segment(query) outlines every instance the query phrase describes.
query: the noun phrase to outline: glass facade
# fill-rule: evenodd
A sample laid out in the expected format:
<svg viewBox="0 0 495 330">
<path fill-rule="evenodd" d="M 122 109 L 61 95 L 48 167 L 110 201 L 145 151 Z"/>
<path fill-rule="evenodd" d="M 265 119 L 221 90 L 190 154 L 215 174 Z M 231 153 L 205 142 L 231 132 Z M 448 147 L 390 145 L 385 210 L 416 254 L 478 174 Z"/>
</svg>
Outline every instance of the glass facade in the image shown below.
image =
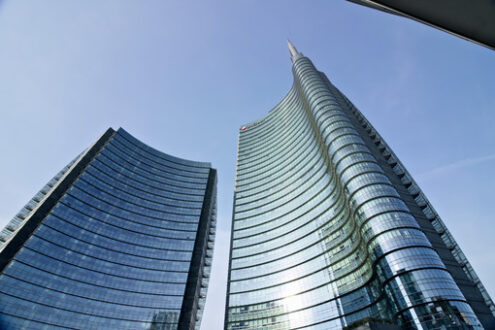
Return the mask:
<svg viewBox="0 0 495 330">
<path fill-rule="evenodd" d="M 454 248 L 445 246 L 440 234 L 447 231 L 435 231 L 433 218 L 427 216 L 428 208 L 419 203 L 419 188 L 411 192 L 412 182 L 405 170 L 376 132 L 354 107 L 310 61 L 289 44 L 293 66 L 294 84 L 286 96 L 264 118 L 241 127 L 239 135 L 225 329 L 341 329 L 366 320 L 394 324 L 413 329 L 481 329 L 493 319 L 489 303 L 475 286 L 454 256 Z"/>
<path fill-rule="evenodd" d="M 216 217 L 216 172 L 209 163 L 190 161 L 170 156 L 147 146 L 121 129 L 114 131 L 110 128 L 98 141 L 70 164 L 33 198 L 2 232 L 0 251 L 0 329 L 198 329 L 205 300 L 211 263 Z"/>
</svg>

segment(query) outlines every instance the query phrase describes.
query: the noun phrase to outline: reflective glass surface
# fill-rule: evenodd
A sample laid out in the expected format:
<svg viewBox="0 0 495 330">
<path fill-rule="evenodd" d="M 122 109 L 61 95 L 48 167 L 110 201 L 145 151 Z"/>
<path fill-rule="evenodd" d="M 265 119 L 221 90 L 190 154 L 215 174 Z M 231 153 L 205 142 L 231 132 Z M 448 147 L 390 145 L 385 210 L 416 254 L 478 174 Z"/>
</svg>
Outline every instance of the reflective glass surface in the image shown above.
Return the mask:
<svg viewBox="0 0 495 330">
<path fill-rule="evenodd" d="M 67 190 L 0 275 L 0 306 L 1 320 L 7 328 L 32 329 L 58 328 L 69 329 L 176 329 L 181 310 L 208 179 L 211 164 L 184 160 L 157 151 L 147 146 L 121 129 L 115 133 Z M 206 296 L 207 281 L 201 295 Z M 206 265 L 203 272 L 210 272 Z"/>
<path fill-rule="evenodd" d="M 239 132 L 232 240 L 226 329 L 339 329 L 364 319 L 397 323 L 407 328 L 430 329 L 448 327 L 481 328 L 479 321 L 399 193 L 374 154 L 373 146 L 367 144 L 346 99 L 304 56 L 298 56 L 293 65 L 294 84 L 286 96 L 263 118 L 244 126 Z"/>
</svg>

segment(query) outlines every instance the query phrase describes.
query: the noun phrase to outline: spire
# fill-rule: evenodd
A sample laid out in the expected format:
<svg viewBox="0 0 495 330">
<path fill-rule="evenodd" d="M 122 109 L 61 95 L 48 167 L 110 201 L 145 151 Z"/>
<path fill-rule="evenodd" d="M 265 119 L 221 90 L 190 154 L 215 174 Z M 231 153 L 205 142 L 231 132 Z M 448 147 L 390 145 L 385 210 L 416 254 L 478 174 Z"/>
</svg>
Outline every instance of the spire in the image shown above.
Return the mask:
<svg viewBox="0 0 495 330">
<path fill-rule="evenodd" d="M 293 62 L 299 57 L 302 55 L 301 53 L 297 51 L 297 50 L 288 38 L 287 40 L 288 46 L 291 57 L 291 61 Z"/>
</svg>

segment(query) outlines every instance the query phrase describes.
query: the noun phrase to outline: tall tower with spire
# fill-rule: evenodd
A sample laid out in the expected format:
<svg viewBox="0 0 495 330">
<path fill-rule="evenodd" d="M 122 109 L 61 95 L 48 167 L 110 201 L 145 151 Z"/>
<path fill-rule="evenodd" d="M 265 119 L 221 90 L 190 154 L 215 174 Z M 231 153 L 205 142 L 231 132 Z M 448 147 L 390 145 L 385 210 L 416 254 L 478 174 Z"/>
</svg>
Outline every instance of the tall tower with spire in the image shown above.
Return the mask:
<svg viewBox="0 0 495 330">
<path fill-rule="evenodd" d="M 495 325 L 493 302 L 444 223 L 406 169 L 383 139 L 362 114 L 313 64 L 288 41 L 294 82 L 286 96 L 262 118 L 241 127 L 239 135 L 225 325 L 225 329 L 350 329 L 362 323 L 379 324 L 380 328 L 429 329 L 488 329 Z"/>
</svg>

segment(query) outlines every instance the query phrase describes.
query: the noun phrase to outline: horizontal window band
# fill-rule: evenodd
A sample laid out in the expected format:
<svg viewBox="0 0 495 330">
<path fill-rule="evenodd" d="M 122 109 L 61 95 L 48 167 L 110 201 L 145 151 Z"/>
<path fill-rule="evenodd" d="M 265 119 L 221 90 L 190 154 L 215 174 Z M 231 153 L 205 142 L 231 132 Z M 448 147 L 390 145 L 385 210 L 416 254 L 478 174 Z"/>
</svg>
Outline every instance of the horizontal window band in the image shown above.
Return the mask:
<svg viewBox="0 0 495 330">
<path fill-rule="evenodd" d="M 161 221 L 167 221 L 172 223 L 191 224 L 195 225 L 198 222 L 194 221 L 183 221 L 161 218 L 163 217 L 152 216 L 137 212 L 134 210 L 125 209 L 110 202 L 99 198 L 77 187 L 80 190 L 87 195 L 96 200 L 105 204 L 109 205 L 114 208 L 121 210 L 124 212 L 138 215 L 145 218 L 158 220 Z M 65 196 L 69 196 L 74 199 L 82 203 L 87 205 L 92 208 L 99 210 L 103 213 L 112 214 L 105 211 L 95 206 L 91 205 L 84 201 L 78 196 L 69 192 L 66 192 Z M 169 215 L 189 217 L 193 217 L 192 215 L 180 214 L 168 213 Z M 199 216 L 196 217 L 199 218 Z"/>
<path fill-rule="evenodd" d="M 135 198 L 139 201 L 156 204 L 156 207 L 165 207 L 173 209 L 178 208 L 188 209 L 192 211 L 200 211 L 202 207 L 179 206 L 171 204 L 166 204 L 146 199 L 141 196 L 135 195 L 114 186 L 110 184 L 105 183 L 91 175 L 87 171 L 77 179 L 87 185 L 102 193 L 113 197 L 128 204 L 136 205 L 141 208 L 145 208 L 159 212 L 169 213 L 174 214 L 178 214 L 191 216 L 191 214 L 182 214 L 177 212 L 167 211 L 162 210 L 158 208 L 153 208 L 150 206 L 140 204 L 123 197 Z M 79 189 L 89 194 L 93 192 L 88 192 L 83 185 L 77 185 L 77 181 L 74 185 Z M 98 185 L 90 181 L 91 179 L 84 176 L 90 176 L 94 178 L 99 182 Z M 108 190 L 104 190 L 108 187 L 112 187 Z M 201 203 L 197 203 L 201 205 Z"/>
<path fill-rule="evenodd" d="M 159 204 L 170 206 L 177 206 L 174 203 L 181 201 L 191 204 L 196 204 L 199 206 L 188 205 L 190 206 L 181 206 L 185 208 L 197 209 L 195 208 L 201 209 L 202 202 L 198 201 L 179 200 L 172 197 L 170 197 L 166 194 L 161 195 L 149 190 L 144 189 L 122 181 L 109 175 L 94 165 L 90 164 L 84 173 L 85 174 L 90 176 L 106 185 L 130 195 L 147 201 Z M 143 197 L 143 195 L 136 195 L 127 191 L 120 187 L 115 185 L 118 183 L 119 185 L 131 188 L 141 192 L 144 194 L 155 197 L 159 199 L 164 199 L 164 201 L 162 202 L 155 201 L 151 199 Z M 97 173 L 92 173 L 92 171 L 99 172 Z"/>
<path fill-rule="evenodd" d="M 41 255 L 45 257 L 56 261 L 62 263 L 81 269 L 83 269 L 89 272 L 99 273 L 111 277 L 115 277 L 137 281 L 147 282 L 154 283 L 165 283 L 163 284 L 171 283 L 175 283 L 177 282 L 159 281 L 142 279 L 112 274 L 97 270 L 88 268 L 56 258 L 46 254 L 41 251 L 32 249 L 32 248 L 25 246 L 25 248 L 31 251 Z M 186 274 L 189 272 L 183 271 L 176 271 L 160 270 L 149 268 L 139 267 L 120 263 L 113 261 L 109 261 L 105 259 L 99 258 L 66 248 L 64 248 L 68 251 L 85 256 L 108 263 L 135 269 L 140 270 L 150 270 L 158 272 L 158 271 L 162 272 L 171 273 Z M 13 259 L 17 262 L 21 262 L 26 263 L 21 260 Z M 55 244 L 42 238 L 42 239 L 46 241 L 55 245 Z M 58 245 L 60 247 L 64 247 L 59 245 Z M 35 237 L 40 238 L 39 236 Z"/>
<path fill-rule="evenodd" d="M 152 182 L 159 184 L 161 186 L 153 186 L 148 183 L 152 181 L 148 178 L 144 177 L 120 165 L 110 158 L 103 154 L 100 154 L 92 160 L 90 164 L 93 168 L 97 168 L 97 165 L 94 165 L 94 162 L 100 164 L 116 174 L 116 176 L 120 175 L 126 178 L 131 181 L 150 187 L 154 189 L 162 191 L 176 195 L 189 196 L 204 196 L 198 189 L 188 189 L 191 191 L 187 193 L 174 190 L 169 190 L 165 184 L 161 182 L 157 181 Z M 113 167 L 105 162 L 107 161 L 112 163 L 121 170 L 125 170 L 127 172 L 118 171 Z M 189 199 L 179 199 L 176 197 L 169 197 L 179 200 L 188 201 L 192 201 Z M 124 182 L 117 178 L 113 179 L 122 182 Z M 141 181 L 142 179 L 150 181 L 149 182 Z M 177 187 L 186 190 L 189 188 Z M 107 173 L 107 175 L 113 177 L 113 176 Z M 98 168 L 99 171 L 105 172 Z M 106 161 L 102 160 L 104 157 Z"/>
<path fill-rule="evenodd" d="M 143 292 L 117 288 L 98 284 L 80 280 L 65 276 L 61 274 L 54 273 L 47 270 L 32 266 L 26 263 L 16 260 L 16 261 L 25 265 L 40 272 L 44 273 L 67 280 L 71 282 L 75 282 L 97 288 L 101 288 L 105 290 L 112 290 L 122 292 L 134 293 L 143 295 L 158 296 L 182 296 L 178 294 L 164 294 L 152 292 Z M 5 276 L 37 286 L 39 284 L 30 282 L 7 273 L 4 273 Z M 170 284 L 181 286 L 185 287 L 186 283 L 172 282 Z M 36 272 L 33 272 L 32 275 L 36 275 Z M 170 283 L 165 283 L 161 282 L 164 284 L 168 284 Z"/>
<path fill-rule="evenodd" d="M 73 198 L 84 205 L 88 206 L 92 209 L 97 210 L 101 214 L 105 214 L 120 219 L 124 221 L 130 222 L 140 226 L 146 226 L 152 228 L 171 230 L 175 231 L 196 233 L 196 230 L 191 229 L 191 230 L 171 228 L 167 227 L 162 227 L 151 224 L 146 224 L 129 219 L 112 213 L 106 212 L 89 204 L 84 201 L 80 200 L 73 196 L 70 196 L 70 198 Z M 73 205 L 69 205 L 68 202 L 60 200 L 58 204 L 62 205 L 72 210 L 90 217 L 95 218 L 93 215 L 89 215 L 79 209 L 76 209 Z M 157 218 L 152 218 L 148 216 L 142 216 L 145 218 L 156 221 L 175 223 L 181 223 L 181 222 L 174 220 L 161 219 Z M 188 224 L 196 224 L 194 223 L 185 223 Z"/>
<path fill-rule="evenodd" d="M 2 292 L 0 293 L 20 300 L 47 307 L 54 309 L 81 315 L 84 315 L 106 319 L 118 320 L 134 322 L 140 322 L 138 323 L 146 322 L 151 323 L 151 321 L 133 320 L 130 319 L 114 318 L 106 316 L 101 316 L 89 313 L 56 307 L 55 306 L 37 302 L 27 299 L 6 293 Z M 2 314 L 10 315 L 17 318 L 21 318 L 27 320 L 23 317 L 12 314 L 9 314 L 2 311 Z M 51 323 L 44 322 L 30 319 L 28 320 L 32 321 L 39 323 L 47 324 L 51 325 Z M 78 330 L 81 328 L 69 328 L 65 326 L 58 326 L 64 329 L 73 329 Z M 176 311 L 174 310 L 180 311 L 180 309 L 167 308 L 166 311 Z M 158 312 L 164 309 L 157 309 Z M 147 309 L 153 309 L 152 307 Z"/>
<path fill-rule="evenodd" d="M 208 172 L 199 171 L 195 171 L 184 169 L 175 168 L 151 159 L 145 155 L 134 150 L 129 148 L 130 147 L 118 139 L 114 139 L 110 140 L 109 144 L 123 155 L 125 155 L 129 163 L 131 159 L 132 160 L 136 161 L 136 165 L 144 165 L 149 168 L 154 170 L 159 171 L 160 175 L 166 176 L 168 174 L 174 177 L 176 176 L 179 177 L 188 178 L 185 180 L 187 183 L 187 179 L 194 179 L 196 180 L 203 179 L 208 176 Z M 144 166 L 142 170 L 148 170 Z M 138 150 L 143 150 L 141 149 L 135 149 Z"/>
<path fill-rule="evenodd" d="M 322 172 L 325 167 L 321 159 L 315 157 L 308 165 L 298 170 L 297 177 L 293 176 L 292 181 L 284 182 L 287 183 L 277 190 L 268 194 L 262 194 L 262 193 L 274 188 L 272 182 L 270 182 L 271 186 L 267 187 L 265 189 L 253 194 L 245 195 L 245 191 L 237 191 L 237 195 L 242 194 L 241 198 L 236 196 L 234 207 L 242 206 L 248 204 L 264 200 L 276 194 L 279 194 L 290 188 L 294 187 L 294 182 L 300 180 L 313 170 L 315 172 L 305 181 L 309 181 L 321 172 L 320 174 L 320 178 L 330 174 Z M 266 205 L 270 204 L 275 200 L 272 200 L 261 205 Z M 255 198 L 257 199 L 251 199 L 257 195 L 263 195 L 260 197 Z M 291 192 L 297 189 L 299 187 L 295 186 L 291 191 Z M 282 198 L 289 193 L 285 193 L 281 198 Z M 247 198 L 250 201 L 242 201 Z M 331 180 L 335 181 L 332 175 Z M 320 163 L 318 168 L 314 168 Z M 300 172 L 304 172 L 301 175 Z"/>
<path fill-rule="evenodd" d="M 256 205 L 248 209 L 242 210 L 236 210 L 240 206 L 235 205 L 234 209 L 235 217 L 235 221 L 243 221 L 247 220 L 251 218 L 255 218 L 263 214 L 270 212 L 274 212 L 281 208 L 286 206 L 309 192 L 311 192 L 319 182 L 314 182 L 313 185 L 308 186 L 302 191 L 298 192 L 295 196 L 291 196 L 296 190 L 303 186 L 295 186 L 294 190 L 290 191 L 274 200 L 272 200 L 267 203 L 263 205 Z M 295 207 L 294 210 L 314 199 L 320 196 L 322 191 L 328 187 L 332 187 L 331 192 L 327 195 L 333 195 L 337 190 L 337 184 L 335 184 L 333 178 L 327 175 L 327 173 L 323 173 L 320 178 L 321 180 L 328 181 L 322 189 L 316 192 L 315 191 L 313 196 L 308 196 L 304 199 L 300 205 Z M 290 196 L 291 198 L 282 203 L 279 202 L 283 199 L 288 197 L 286 196 Z M 258 213 L 251 214 L 246 216 L 244 213 L 258 211 Z M 241 219 L 240 217 L 244 215 Z"/>
<path fill-rule="evenodd" d="M 299 127 L 293 128 L 291 129 L 297 129 L 297 131 L 289 130 L 279 138 L 273 141 L 267 140 L 264 138 L 264 143 L 261 149 L 251 147 L 247 147 L 241 142 L 238 149 L 237 165 L 236 167 L 238 171 L 244 171 L 254 166 L 262 164 L 264 157 L 270 156 L 270 160 L 280 158 L 286 155 L 284 151 L 292 148 L 296 145 L 300 146 L 308 143 L 309 139 L 306 133 L 310 132 L 310 125 L 306 118 L 302 117 Z"/>
<path fill-rule="evenodd" d="M 184 166 L 189 167 L 201 169 L 208 169 L 208 174 L 210 167 L 210 163 L 205 163 L 194 161 L 189 160 L 169 155 L 157 150 L 138 140 L 128 133 L 126 131 L 122 132 L 124 130 L 118 130 L 116 136 L 120 137 L 126 141 L 130 144 L 135 146 L 141 150 L 145 151 L 152 155 L 156 155 L 159 158 L 161 158 L 168 162 L 169 162 Z M 153 153 L 150 152 L 152 149 Z"/>
<path fill-rule="evenodd" d="M 110 223 L 103 222 L 95 218 L 90 216 L 90 218 L 110 227 L 118 228 L 119 231 L 130 232 L 128 233 L 136 234 L 149 237 L 150 239 L 155 238 L 164 240 L 181 241 L 194 241 L 196 237 L 186 238 L 182 238 L 162 236 L 148 234 L 127 229 L 122 227 L 116 226 Z M 83 230 L 97 235 L 103 237 L 108 237 L 104 235 L 93 231 L 69 220 L 52 212 L 51 211 L 50 215 L 73 226 L 77 227 Z"/>
<path fill-rule="evenodd" d="M 344 217 L 348 219 L 345 221 L 338 227 L 333 231 L 323 238 L 294 252 L 290 255 L 301 252 L 317 244 L 318 244 L 328 236 L 331 235 L 341 229 L 351 218 L 347 215 L 348 216 Z M 281 246 L 276 248 L 261 252 L 241 257 L 233 257 L 230 259 L 235 260 L 243 259 L 262 254 L 266 252 L 278 250 L 284 247 L 285 246 Z M 261 265 L 281 259 L 288 256 L 289 255 L 283 255 L 281 257 L 260 263 L 258 264 L 248 266 L 250 267 L 257 266 Z M 238 267 L 234 268 L 231 269 L 237 269 L 248 268 L 246 267 Z M 289 243 L 290 244 L 293 242 Z"/>
<path fill-rule="evenodd" d="M 189 250 L 167 249 L 162 249 L 150 247 L 149 246 L 139 245 L 132 243 L 126 243 L 123 241 L 113 239 L 109 239 L 109 243 L 112 241 L 122 243 L 121 245 L 136 246 L 138 246 L 149 250 L 153 250 L 157 252 L 168 251 L 191 253 L 192 251 L 193 250 Z M 60 230 L 48 225 L 44 223 L 42 225 L 49 228 L 54 231 L 58 233 L 74 239 L 77 241 L 84 242 L 90 245 L 93 245 L 98 246 L 98 245 L 91 243 L 88 242 L 83 239 L 72 236 Z M 105 239 L 109 238 L 96 233 L 99 237 L 104 237 Z"/>
<path fill-rule="evenodd" d="M 121 160 L 123 164 L 128 164 L 126 165 L 132 168 L 136 168 L 150 176 L 164 179 L 169 181 L 171 181 L 167 183 L 173 186 L 184 187 L 184 185 L 195 185 L 193 184 L 201 185 L 205 185 L 206 178 L 198 179 L 194 181 L 181 180 L 178 178 L 173 177 L 175 176 L 179 177 L 181 176 L 171 173 L 165 173 L 169 175 L 154 172 L 144 167 L 140 166 L 141 164 L 137 158 L 135 163 L 131 162 L 132 157 L 126 154 L 111 143 L 108 143 L 100 152 L 102 155 L 107 153 Z M 125 168 L 125 166 L 121 165 L 120 166 Z"/>
<path fill-rule="evenodd" d="M 127 246 L 125 245 L 132 246 L 137 246 L 151 250 L 160 251 L 164 251 L 185 252 L 189 253 L 193 251 L 191 250 L 173 249 L 169 249 L 152 247 L 135 243 L 129 243 L 125 241 L 109 237 L 109 236 L 104 235 L 90 231 L 86 229 L 80 228 L 89 233 L 92 233 L 98 236 L 106 239 L 110 242 L 116 242 L 123 243 L 120 245 Z M 42 222 L 42 226 L 45 226 L 57 232 L 73 238 L 76 240 L 81 241 L 85 241 L 83 240 L 78 238 L 67 234 L 59 229 L 52 227 L 52 226 Z M 93 245 L 93 244 L 88 243 L 88 244 Z M 63 219 L 60 220 L 64 221 Z"/>
<path fill-rule="evenodd" d="M 314 171 L 318 171 L 326 165 L 322 162 L 322 158 L 318 157 L 318 153 L 316 151 L 314 156 L 308 160 L 303 158 L 294 166 L 300 165 L 302 161 L 308 162 L 296 170 L 296 172 L 291 174 L 288 169 L 278 177 L 274 179 L 262 182 L 257 182 L 257 185 L 243 190 L 238 189 L 237 184 L 235 192 L 243 195 L 237 199 L 242 199 L 257 195 L 265 191 L 272 189 L 278 188 L 275 192 L 271 194 L 277 193 L 291 186 L 291 184 L 300 179 L 310 171 L 314 170 L 314 166 L 317 166 L 317 163 L 320 162 L 319 167 Z M 284 181 L 283 187 L 278 187 L 282 184 L 280 181 Z M 249 186 L 253 183 L 248 183 Z M 290 178 L 286 177 L 290 176 Z"/>
<path fill-rule="evenodd" d="M 276 142 L 277 144 L 284 143 L 284 137 L 290 134 L 292 131 L 284 130 L 280 133 L 281 122 L 283 121 L 286 127 L 287 126 L 295 128 L 300 128 L 306 125 L 307 119 L 301 111 L 301 104 L 295 104 L 289 108 L 285 109 L 280 113 L 270 120 L 266 120 L 261 124 L 256 127 L 269 129 L 269 132 L 253 132 L 252 128 L 242 132 L 239 144 L 247 147 L 241 152 L 243 153 L 258 148 L 264 148 L 264 143 L 259 140 L 271 140 Z"/>
<path fill-rule="evenodd" d="M 327 187 L 329 187 L 332 183 L 330 180 L 326 185 L 319 190 L 312 198 L 311 200 L 308 200 L 301 204 L 299 204 L 296 208 L 289 210 L 285 213 L 270 219 L 268 221 L 262 222 L 252 225 L 245 227 L 234 229 L 234 231 L 238 231 L 256 227 L 269 223 L 282 218 L 307 205 L 314 199 L 320 198 L 321 200 L 317 201 L 313 208 L 315 208 L 322 204 L 326 202 L 326 198 L 333 195 L 337 190 L 332 188 L 332 192 L 321 194 L 321 192 L 325 191 Z M 253 216 L 249 216 L 249 217 L 237 219 L 234 220 L 233 223 L 238 223 L 239 221 L 243 221 L 252 220 Z M 326 210 L 327 210 L 334 206 L 338 202 L 335 202 L 327 207 Z M 311 211 L 311 209 L 306 211 L 301 215 L 297 217 L 299 217 L 304 215 Z M 343 196 L 339 194 L 336 195 L 339 196 L 338 200 Z M 294 221 L 294 219 L 290 221 Z"/>
<path fill-rule="evenodd" d="M 69 292 L 56 289 L 32 283 L 28 281 L 22 280 L 9 276 L 17 281 L 23 282 L 42 289 L 67 295 L 78 298 L 87 300 L 106 304 L 122 306 L 126 306 L 140 308 L 154 308 L 154 307 L 126 304 L 121 302 L 109 301 L 92 298 L 76 294 Z M 167 295 L 170 297 L 183 297 L 183 295 Z M 1 290 L 4 288 L 0 288 L 0 293 L 5 294 L 9 294 Z M 161 309 L 170 309 L 172 308 L 158 307 Z"/>
<path fill-rule="evenodd" d="M 264 241 L 261 241 L 251 244 L 239 246 L 236 246 L 235 249 L 240 248 L 251 246 L 258 245 L 262 243 L 271 241 L 275 239 L 283 237 L 303 227 L 307 226 L 321 215 L 321 214 L 316 217 L 309 219 L 297 227 L 291 230 L 278 235 L 279 236 L 273 236 L 269 238 Z M 243 239 L 249 238 L 254 236 L 263 235 L 270 231 L 276 230 L 301 218 L 302 217 L 297 217 L 297 218 L 287 222 L 281 225 L 264 232 L 258 233 L 252 235 L 234 238 L 233 237 L 233 241 Z M 319 230 L 330 222 L 335 219 L 340 215 L 338 213 L 337 215 L 329 219 L 326 223 L 315 229 L 311 233 Z M 331 209 L 339 202 L 340 198 L 337 198 L 335 202 L 324 211 L 323 213 Z M 338 189 L 334 188 L 330 195 L 332 195 Z"/>
<path fill-rule="evenodd" d="M 302 154 L 308 154 L 312 152 L 312 148 L 309 148 L 315 143 L 308 137 L 300 140 L 294 140 L 295 144 L 288 145 L 287 148 L 282 149 L 278 149 L 278 151 L 270 154 L 270 157 L 258 163 L 251 165 L 246 168 L 239 168 L 243 164 L 239 163 L 237 170 L 236 181 L 237 185 L 242 185 L 241 181 L 249 180 L 250 178 L 254 178 L 260 174 L 267 173 L 277 168 L 290 161 L 301 157 Z M 267 157 L 265 154 L 260 159 Z M 263 172 L 258 173 L 262 168 Z M 290 153 L 286 151 L 290 149 Z M 249 168 L 249 172 L 245 170 Z M 299 151 L 303 150 L 303 152 Z"/>
<path fill-rule="evenodd" d="M 269 317 L 269 318 L 274 317 L 288 315 L 297 312 L 309 309 L 332 302 L 333 301 L 340 300 L 344 297 L 364 288 L 367 287 L 374 278 L 370 278 L 369 280 L 360 287 L 346 293 L 325 301 L 309 306 L 292 311 L 278 314 Z M 275 303 L 283 300 L 287 298 L 279 299 L 266 301 L 254 304 L 230 306 L 228 309 L 244 307 L 245 306 L 254 306 L 264 304 Z M 358 312 L 367 308 L 375 304 L 386 297 L 383 291 L 376 299 L 375 301 L 368 305 L 362 308 L 355 311 L 351 312 L 351 314 Z M 258 318 L 248 319 L 241 321 L 253 321 L 263 319 L 263 316 Z M 343 317 L 340 314 L 338 317 L 320 322 L 319 323 L 327 322 L 336 319 Z M 238 320 L 234 322 L 239 322 Z M 326 285 L 320 287 L 327 286 Z"/>
</svg>

